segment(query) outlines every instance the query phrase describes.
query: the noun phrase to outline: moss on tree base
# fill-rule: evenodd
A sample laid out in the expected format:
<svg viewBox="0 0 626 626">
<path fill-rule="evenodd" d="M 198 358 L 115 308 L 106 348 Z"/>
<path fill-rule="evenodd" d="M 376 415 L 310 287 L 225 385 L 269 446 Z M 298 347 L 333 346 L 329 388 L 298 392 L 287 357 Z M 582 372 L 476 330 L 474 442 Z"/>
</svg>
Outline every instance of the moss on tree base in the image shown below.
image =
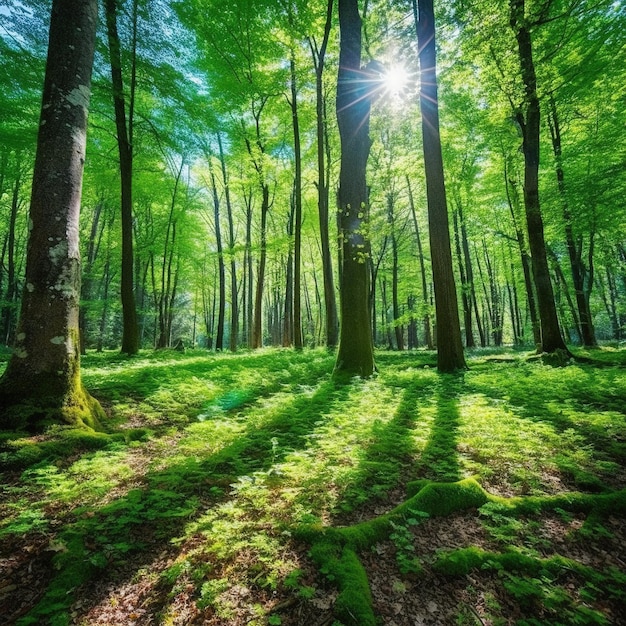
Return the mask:
<svg viewBox="0 0 626 626">
<path fill-rule="evenodd" d="M 98 401 L 89 394 L 82 384 L 78 371 L 68 379 L 65 375 L 44 374 L 28 377 L 12 375 L 8 370 L 0 381 L 0 429 L 25 430 L 32 432 L 40 432 L 52 424 L 64 424 L 104 431 L 103 422 L 106 416 Z"/>
</svg>

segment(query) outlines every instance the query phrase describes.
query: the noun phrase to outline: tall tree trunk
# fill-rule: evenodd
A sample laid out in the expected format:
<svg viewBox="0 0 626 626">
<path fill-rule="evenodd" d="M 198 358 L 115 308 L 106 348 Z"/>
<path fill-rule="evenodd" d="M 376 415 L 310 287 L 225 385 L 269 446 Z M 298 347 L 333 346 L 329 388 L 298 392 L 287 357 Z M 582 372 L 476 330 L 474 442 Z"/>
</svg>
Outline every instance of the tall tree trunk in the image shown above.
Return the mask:
<svg viewBox="0 0 626 626">
<path fill-rule="evenodd" d="M 406 179 L 409 197 L 410 208 L 413 221 L 416 238 L 420 268 L 422 291 L 422 298 L 424 310 L 423 320 L 425 337 L 424 342 L 429 350 L 434 348 L 433 337 L 431 329 L 430 316 L 429 312 L 430 304 L 429 292 L 428 288 L 423 250 L 421 241 L 420 230 L 418 225 L 415 204 L 409 177 L 407 175 Z"/>
<path fill-rule="evenodd" d="M 438 364 L 439 371 L 448 372 L 466 368 L 462 345 L 455 280 L 453 271 L 442 154 L 440 137 L 436 69 L 435 25 L 434 20 L 433 0 L 412 0 L 416 25 L 421 76 L 420 85 L 420 103 L 422 119 L 423 146 L 428 208 L 430 242 L 435 298 Z"/>
<path fill-rule="evenodd" d="M 133 257 L 132 172 L 133 165 L 132 142 L 132 121 L 133 111 L 130 107 L 128 125 L 127 122 L 122 73 L 120 42 L 117 25 L 117 11 L 116 0 L 105 0 L 105 8 L 110 60 L 117 139 L 119 155 L 121 188 L 122 248 L 121 279 L 121 296 L 123 317 L 122 352 L 129 355 L 137 354 L 139 347 L 139 335 L 133 279 L 134 264 Z M 131 79 L 131 101 L 134 101 L 134 78 Z M 136 36 L 136 16 L 133 20 L 134 27 L 133 43 Z M 135 63 L 135 55 L 133 50 L 133 66 Z M 137 8 L 135 3 L 134 8 L 135 17 Z"/>
<path fill-rule="evenodd" d="M 504 173 L 506 190 L 508 203 L 515 231 L 522 267 L 525 287 L 534 343 L 537 349 L 540 349 L 541 343 L 541 330 L 539 318 L 537 312 L 534 283 L 533 284 L 531 261 L 526 245 L 524 233 L 517 216 L 520 203 L 516 180 L 509 176 L 508 166 L 505 159 L 505 169 Z"/>
<path fill-rule="evenodd" d="M 97 16 L 97 0 L 53 0 L 46 67 L 29 217 L 31 226 L 27 255 L 24 292 L 14 351 L 0 382 L 0 429 L 27 428 L 38 430 L 56 421 L 98 428 L 105 415 L 98 402 L 87 393 L 81 382 L 78 320 L 80 285 L 79 219 L 91 77 L 94 53 Z"/>
<path fill-rule="evenodd" d="M 370 149 L 369 122 L 371 104 L 368 81 L 364 80 L 361 65 L 361 20 L 358 9 L 358 0 L 339 0 L 339 17 L 341 38 L 336 106 L 341 145 L 340 183 L 338 193 L 341 233 L 342 237 L 341 308 L 340 341 L 335 371 L 369 377 L 375 370 L 371 331 L 369 298 L 370 287 L 369 283 L 370 243 L 366 232 L 369 220 L 368 192 L 366 182 L 366 167 Z"/>
<path fill-rule="evenodd" d="M 263 345 L 262 312 L 263 306 L 263 296 L 267 255 L 267 218 L 270 204 L 269 199 L 269 186 L 263 181 L 260 186 L 262 195 L 260 235 L 260 254 L 257 269 L 257 277 L 254 304 L 254 314 L 252 332 L 252 348 L 261 348 Z"/>
<path fill-rule="evenodd" d="M 555 159 L 555 170 L 558 188 L 561 199 L 566 242 L 572 275 L 581 334 L 583 346 L 592 347 L 597 346 L 593 321 L 589 305 L 589 299 L 585 289 L 585 281 L 587 270 L 582 259 L 582 237 L 577 244 L 574 234 L 573 220 L 567 199 L 562 158 L 562 148 L 560 123 L 554 97 L 550 96 L 549 102 L 550 108 L 548 119 L 552 142 L 553 151 Z"/>
<path fill-rule="evenodd" d="M 532 266 L 541 326 L 541 341 L 539 351 L 550 353 L 561 351 L 569 354 L 560 331 L 547 257 L 542 216 L 540 208 L 538 178 L 540 143 L 540 105 L 538 95 L 531 34 L 525 14 L 525 0 L 510 0 L 510 26 L 516 38 L 522 79 L 525 89 L 524 104 L 516 113 L 523 137 L 524 169 L 524 201 Z"/>
<path fill-rule="evenodd" d="M 98 330 L 98 338 L 96 344 L 96 349 L 99 353 L 103 351 L 105 338 L 106 324 L 108 316 L 109 300 L 109 290 L 112 278 L 112 275 L 110 269 L 110 256 L 109 251 L 107 248 L 106 258 L 100 291 L 101 291 L 102 310 L 101 312 Z"/>
<path fill-rule="evenodd" d="M 295 199 L 292 193 L 291 209 L 287 221 L 287 230 L 289 246 L 286 263 L 285 292 L 283 315 L 282 317 L 283 321 L 282 344 L 283 347 L 289 347 L 293 345 L 294 339 L 294 280 L 293 251 L 292 240 L 293 236 L 295 209 Z"/>
<path fill-rule="evenodd" d="M 80 343 L 81 354 L 85 354 L 87 342 L 87 319 L 86 312 L 87 304 L 92 298 L 93 285 L 94 281 L 93 276 L 93 266 L 97 257 L 101 239 L 106 225 L 106 220 L 102 220 L 102 225 L 100 221 L 105 198 L 101 197 L 96 204 L 93 215 L 89 238 L 87 246 L 87 256 L 83 271 L 83 278 L 81 292 L 81 299 L 82 303 L 79 313 Z"/>
<path fill-rule="evenodd" d="M 215 351 L 223 351 L 223 346 L 225 319 L 226 286 L 225 267 L 221 230 L 220 201 L 217 189 L 216 181 L 209 157 L 209 167 L 212 189 L 214 212 L 214 224 L 218 262 L 219 297 L 218 306 L 218 315 L 217 330 L 215 338 Z"/>
<path fill-rule="evenodd" d="M 326 343 L 329 348 L 333 348 L 338 344 L 339 332 L 339 326 L 334 282 L 329 230 L 329 190 L 325 155 L 329 147 L 326 137 L 325 108 L 325 99 L 323 87 L 323 74 L 325 66 L 325 57 L 331 29 L 334 0 L 328 0 L 323 39 L 319 49 L 313 39 L 309 40 L 316 76 L 316 123 L 318 178 L 317 182 L 318 202 L 318 210 L 320 231 L 326 328 Z"/>
<path fill-rule="evenodd" d="M 392 304 L 394 331 L 397 349 L 400 351 L 404 350 L 404 329 L 399 321 L 401 314 L 399 300 L 399 270 L 398 237 L 395 224 L 394 203 L 394 195 L 391 191 L 387 196 L 388 221 L 390 226 L 391 234 L 392 262 Z"/>
<path fill-rule="evenodd" d="M 165 237 L 163 257 L 161 268 L 159 285 L 157 289 L 153 273 L 153 291 L 155 295 L 158 318 L 159 333 L 155 348 L 160 349 L 169 347 L 171 339 L 169 329 L 170 325 L 168 321 L 171 314 L 171 304 L 175 293 L 176 279 L 173 267 L 177 244 L 177 217 L 175 213 L 178 190 L 184 166 L 184 159 L 181 163 L 175 178 L 175 182 L 171 200 Z"/>
<path fill-rule="evenodd" d="M 459 225 L 459 209 L 460 203 L 457 199 L 457 210 L 453 211 L 453 224 L 456 254 L 462 288 L 461 290 L 466 341 L 465 342 L 466 348 L 474 348 L 475 344 L 472 329 L 472 294 L 470 290 L 465 269 L 464 256 L 463 258 Z"/>
<path fill-rule="evenodd" d="M 294 189 L 294 206 L 295 214 L 293 283 L 293 339 L 294 347 L 298 350 L 303 348 L 302 333 L 301 292 L 301 271 L 302 207 L 302 162 L 300 133 L 298 109 L 297 88 L 295 62 L 292 55 L 290 62 L 291 99 L 290 104 L 292 115 L 292 123 L 294 138 L 294 154 L 295 166 Z"/>
<path fill-rule="evenodd" d="M 21 179 L 21 165 L 18 155 L 17 164 L 17 174 L 14 183 L 12 195 L 7 244 L 7 275 L 6 304 L 4 308 L 3 315 L 4 343 L 10 346 L 13 342 L 13 333 L 14 317 L 17 305 L 17 294 L 18 290 L 16 277 L 15 260 L 15 234 L 18 210 L 20 206 L 20 201 L 19 194 Z"/>
<path fill-rule="evenodd" d="M 245 326 L 244 331 L 246 342 L 248 347 L 252 347 L 253 343 L 252 337 L 253 333 L 253 271 L 252 248 L 252 190 L 244 194 L 244 199 L 246 206 L 246 227 L 245 250 L 245 260 L 244 267 L 245 271 L 243 288 L 244 294 L 244 303 L 243 307 L 244 313 L 244 322 Z"/>
<path fill-rule="evenodd" d="M 231 306 L 230 335 L 229 347 L 231 351 L 235 352 L 237 348 L 237 344 L 239 328 L 238 287 L 237 282 L 237 269 L 235 257 L 235 243 L 234 226 L 232 205 L 231 201 L 229 180 L 227 171 L 221 135 L 218 131 L 217 136 L 222 177 L 224 188 L 227 212 L 228 226 L 228 243 L 230 260 L 231 296 L 230 294 Z"/>
</svg>

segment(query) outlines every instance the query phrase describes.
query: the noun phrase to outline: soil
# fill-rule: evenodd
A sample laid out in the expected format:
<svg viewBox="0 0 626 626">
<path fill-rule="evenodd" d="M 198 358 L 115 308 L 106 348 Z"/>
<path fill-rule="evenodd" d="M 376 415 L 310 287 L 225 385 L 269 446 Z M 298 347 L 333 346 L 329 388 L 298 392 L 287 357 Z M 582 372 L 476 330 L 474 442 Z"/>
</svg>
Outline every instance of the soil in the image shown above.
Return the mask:
<svg viewBox="0 0 626 626">
<path fill-rule="evenodd" d="M 254 565 L 251 557 L 241 553 L 236 563 L 222 564 L 214 575 L 227 578 L 232 586 L 220 597 L 221 605 L 229 607 L 228 614 L 217 614 L 212 607 L 198 608 L 198 587 L 191 579 L 179 578 L 173 588 L 164 588 L 159 574 L 197 546 L 202 537 L 193 537 L 177 547 L 148 538 L 150 548 L 106 570 L 102 578 L 75 590 L 70 619 L 71 625 L 146 626 L 160 624 L 172 625 L 238 626 L 269 623 L 258 616 L 272 614 L 275 623 L 284 626 L 332 626 L 336 590 L 314 567 L 307 555 L 307 547 L 294 542 L 286 546 L 291 560 L 298 562 L 303 573 L 299 581 L 300 585 L 311 589 L 312 597 L 305 597 L 283 586 L 271 591 L 249 575 Z M 392 541 L 380 543 L 360 556 L 368 575 L 376 615 L 383 626 L 511 625 L 525 619 L 534 619 L 533 624 L 563 623 L 546 614 L 539 603 L 522 606 L 507 593 L 502 578 L 492 571 L 476 571 L 461 577 L 446 577 L 434 572 L 431 566 L 439 551 L 470 546 L 496 551 L 503 549 L 489 534 L 475 509 L 442 518 L 428 519 L 410 529 L 422 572 L 402 574 L 398 564 L 396 547 Z M 0 547 L 0 624 L 13 624 L 38 602 L 54 572 L 52 558 L 57 547 L 53 535 L 29 535 L 2 541 Z M 603 522 L 607 532 L 596 538 L 581 539 L 577 532 L 585 521 L 581 515 L 567 519 L 551 514 L 542 516 L 532 535 L 539 556 L 547 557 L 558 554 L 601 570 L 612 567 L 626 573 L 626 525 L 624 520 L 611 517 Z M 602 612 L 610 624 L 626 624 L 625 603 L 587 605 Z M 349 523 L 380 514 L 386 509 L 379 504 L 341 521 Z M 577 598 L 579 582 L 573 574 L 558 582 Z M 400 492 L 389 494 L 393 502 L 400 497 Z"/>
</svg>

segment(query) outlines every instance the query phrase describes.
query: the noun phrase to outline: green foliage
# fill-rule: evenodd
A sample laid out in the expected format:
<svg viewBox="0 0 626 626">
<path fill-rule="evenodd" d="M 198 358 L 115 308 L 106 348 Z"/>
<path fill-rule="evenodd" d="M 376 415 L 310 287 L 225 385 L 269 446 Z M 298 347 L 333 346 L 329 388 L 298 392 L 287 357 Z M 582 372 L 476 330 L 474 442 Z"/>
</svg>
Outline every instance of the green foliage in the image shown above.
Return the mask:
<svg viewBox="0 0 626 626">
<path fill-rule="evenodd" d="M 145 353 L 131 360 L 109 353 L 87 357 L 84 372 L 111 414 L 111 432 L 104 434 L 59 427 L 37 436 L 6 432 L 2 438 L 3 459 L 11 481 L 2 491 L 2 537 L 13 540 L 50 534 L 56 570 L 41 601 L 23 623 L 44 623 L 48 615 L 67 616 L 77 587 L 98 580 L 127 561 L 149 555 L 156 546 L 173 544 L 182 551 L 172 565 L 153 575 L 165 602 L 191 588 L 198 605 L 232 619 L 232 585 L 315 600 L 323 590 L 294 554 L 292 546 L 306 544 L 316 565 L 339 595 L 333 610 L 340 623 L 375 622 L 366 573 L 358 556 L 382 541 L 394 545 L 398 571 L 412 579 L 424 575 L 424 557 L 414 551 L 413 529 L 425 516 L 444 517 L 461 510 L 476 513 L 502 553 L 483 553 L 477 548 L 441 555 L 434 566 L 449 576 L 473 571 L 494 572 L 510 599 L 536 609 L 567 614 L 571 623 L 582 622 L 587 602 L 590 620 L 598 619 L 594 598 L 614 598 L 624 591 L 623 573 L 580 568 L 566 559 L 537 559 L 546 546 L 538 523 L 551 512 L 565 521 L 586 516 L 584 524 L 570 536 L 599 543 L 611 540 L 610 516 L 626 516 L 626 490 L 614 490 L 608 481 L 615 453 L 610 440 L 624 432 L 624 416 L 613 408 L 615 398 L 607 394 L 610 412 L 605 412 L 598 395 L 592 411 L 573 399 L 564 411 L 568 394 L 582 385 L 605 390 L 604 372 L 618 389 L 622 381 L 612 369 L 595 370 L 589 365 L 567 367 L 555 378 L 551 368 L 517 358 L 489 364 L 476 354 L 471 370 L 460 377 L 439 376 L 433 369 L 420 367 L 431 356 L 380 353 L 381 372 L 376 378 L 339 383 L 330 377 L 334 357 L 323 351 L 264 350 L 253 354 Z M 569 491 L 562 486 L 570 477 L 555 462 L 555 450 L 562 459 L 581 466 L 603 484 L 602 490 Z M 581 597 L 565 599 L 556 576 L 579 576 Z M 250 607 L 254 620 L 284 619 L 282 611 L 271 613 Z M 492 483 L 516 495 L 506 499 L 490 495 Z M 122 429 L 128 419 L 150 427 Z M 363 519 L 341 527 L 331 520 Z M 528 405 L 523 404 L 521 393 L 532 390 Z M 556 489 L 544 476 L 560 477 Z M 439 483 L 442 477 L 456 475 L 460 480 Z M 372 510 L 380 507 L 388 512 L 372 516 Z M 404 501 L 390 501 L 405 491 Z M 611 439 L 601 433 L 610 427 Z M 493 607 L 494 620 L 502 615 Z"/>
<path fill-rule="evenodd" d="M 396 549 L 396 560 L 400 571 L 403 575 L 412 574 L 418 574 L 423 570 L 419 560 L 415 555 L 415 547 L 413 543 L 413 536 L 409 527 L 418 524 L 419 514 L 428 515 L 421 512 L 417 512 L 415 517 L 406 518 L 406 525 L 401 524 L 397 524 L 392 521 L 390 523 L 392 530 L 388 538 L 393 542 Z"/>
<path fill-rule="evenodd" d="M 602 573 L 571 560 L 556 556 L 548 559 L 533 558 L 513 550 L 499 554 L 486 552 L 476 548 L 465 548 L 440 555 L 433 567 L 442 574 L 452 576 L 466 575 L 472 570 L 493 570 L 497 572 L 504 588 L 523 609 L 533 612 L 542 617 L 520 620 L 526 624 L 610 624 L 602 613 L 582 603 L 602 598 L 620 598 L 626 589 L 626 576 L 621 572 L 611 569 Z M 581 588 L 580 599 L 572 596 L 570 587 L 564 584 L 562 579 L 572 575 L 576 577 Z"/>
</svg>

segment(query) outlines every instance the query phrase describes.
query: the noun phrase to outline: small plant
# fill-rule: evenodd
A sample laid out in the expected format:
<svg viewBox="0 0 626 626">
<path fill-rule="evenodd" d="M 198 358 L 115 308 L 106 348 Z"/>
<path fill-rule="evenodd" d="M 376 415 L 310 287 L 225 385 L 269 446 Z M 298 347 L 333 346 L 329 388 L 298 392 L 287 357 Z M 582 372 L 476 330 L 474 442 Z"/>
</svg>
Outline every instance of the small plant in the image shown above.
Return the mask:
<svg viewBox="0 0 626 626">
<path fill-rule="evenodd" d="M 422 569 L 421 563 L 415 555 L 415 547 L 413 543 L 413 534 L 408 527 L 418 525 L 422 519 L 428 517 L 427 513 L 420 511 L 411 511 L 411 517 L 406 518 L 405 523 L 398 523 L 389 521 L 393 531 L 389 536 L 390 540 L 394 543 L 396 550 L 396 559 L 400 572 L 404 575 L 421 573 Z"/>
</svg>

